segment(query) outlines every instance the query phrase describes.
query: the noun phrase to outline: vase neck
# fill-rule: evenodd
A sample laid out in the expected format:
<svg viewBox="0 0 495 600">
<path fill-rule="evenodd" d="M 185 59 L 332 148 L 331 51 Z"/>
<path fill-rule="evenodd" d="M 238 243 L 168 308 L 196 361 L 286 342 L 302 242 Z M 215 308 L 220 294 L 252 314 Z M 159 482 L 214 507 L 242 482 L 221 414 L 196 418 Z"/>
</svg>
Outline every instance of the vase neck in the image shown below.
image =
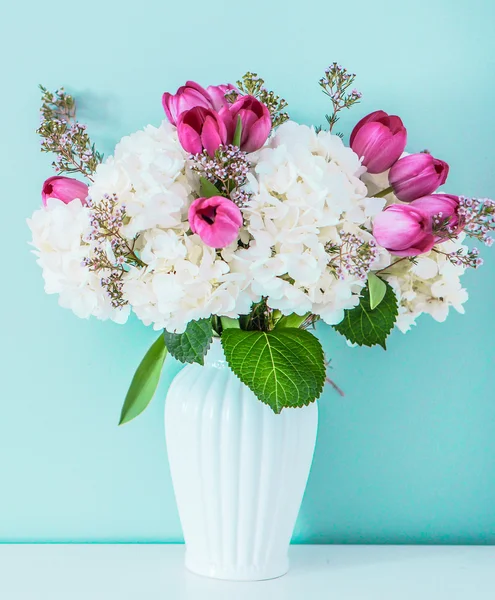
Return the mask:
<svg viewBox="0 0 495 600">
<path fill-rule="evenodd" d="M 225 355 L 219 338 L 213 338 L 212 342 L 208 351 L 205 357 L 204 365 L 210 367 L 223 368 L 227 366 Z"/>
</svg>

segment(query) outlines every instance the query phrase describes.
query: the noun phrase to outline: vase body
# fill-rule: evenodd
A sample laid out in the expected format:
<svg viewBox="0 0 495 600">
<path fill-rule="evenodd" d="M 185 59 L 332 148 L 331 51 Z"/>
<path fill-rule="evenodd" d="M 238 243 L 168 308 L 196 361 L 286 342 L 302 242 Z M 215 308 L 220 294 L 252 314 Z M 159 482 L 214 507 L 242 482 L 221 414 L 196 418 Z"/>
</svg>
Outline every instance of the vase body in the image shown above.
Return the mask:
<svg viewBox="0 0 495 600">
<path fill-rule="evenodd" d="M 316 402 L 307 407 L 283 410 L 278 416 L 257 398 L 233 373 L 227 365 L 220 342 L 215 339 L 206 357 L 204 367 L 197 364 L 187 365 L 173 380 L 166 399 L 165 417 L 166 439 L 172 479 L 186 546 L 186 567 L 197 574 L 222 579 L 250 581 L 276 578 L 288 571 L 288 549 L 306 485 L 316 441 L 318 411 Z"/>
</svg>

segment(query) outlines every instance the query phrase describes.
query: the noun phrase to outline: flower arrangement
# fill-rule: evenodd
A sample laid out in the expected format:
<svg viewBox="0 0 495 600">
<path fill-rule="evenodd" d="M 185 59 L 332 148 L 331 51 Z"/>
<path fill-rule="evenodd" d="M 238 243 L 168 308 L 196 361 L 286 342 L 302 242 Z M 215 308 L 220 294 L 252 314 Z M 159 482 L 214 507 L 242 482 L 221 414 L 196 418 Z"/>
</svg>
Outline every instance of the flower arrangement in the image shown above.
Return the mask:
<svg viewBox="0 0 495 600">
<path fill-rule="evenodd" d="M 323 349 L 311 330 L 318 319 L 332 326 L 352 344 L 386 347 L 386 338 L 395 326 L 406 333 L 423 312 L 442 322 L 452 307 L 461 313 L 468 296 L 460 281 L 465 269 L 483 264 L 477 249 L 463 244 L 470 237 L 491 246 L 490 232 L 495 229 L 495 202 L 437 192 L 447 179 L 449 166 L 426 151 L 406 155 L 407 132 L 400 118 L 380 110 L 361 119 L 352 131 L 349 148 L 334 130 L 340 112 L 358 103 L 362 94 L 353 89 L 354 76 L 334 62 L 319 83 L 332 108 L 325 127 L 308 127 L 289 120 L 286 101 L 264 88 L 264 80 L 249 72 L 235 85 L 202 86 L 190 80 L 174 94 L 163 94 L 163 106 L 167 119 L 121 139 L 112 157 L 104 159 L 91 142 L 84 125 L 77 122 L 75 100 L 62 89 L 52 93 L 43 88 L 40 133 L 43 151 L 55 153 L 55 176 L 44 181 L 41 206 L 29 220 L 35 252 L 45 280 L 45 292 L 59 294 L 59 304 L 82 318 L 93 316 L 125 324 L 131 311 L 146 325 L 162 332 L 144 358 L 133 379 L 122 410 L 121 424 L 141 414 L 154 395 L 167 352 L 185 363 L 202 363 L 213 338 L 220 339 L 229 367 L 256 396 L 275 411 L 306 405 L 320 397 L 327 376 Z M 62 174 L 80 174 L 84 182 Z"/>
</svg>

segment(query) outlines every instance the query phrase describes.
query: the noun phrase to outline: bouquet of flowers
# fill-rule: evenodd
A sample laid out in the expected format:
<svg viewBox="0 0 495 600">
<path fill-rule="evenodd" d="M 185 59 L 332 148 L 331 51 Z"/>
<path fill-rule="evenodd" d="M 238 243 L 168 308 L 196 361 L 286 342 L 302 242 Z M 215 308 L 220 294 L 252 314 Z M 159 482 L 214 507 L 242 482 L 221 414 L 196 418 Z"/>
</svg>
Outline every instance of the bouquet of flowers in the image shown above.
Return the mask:
<svg viewBox="0 0 495 600">
<path fill-rule="evenodd" d="M 55 175 L 44 181 L 41 206 L 29 220 L 35 252 L 45 280 L 45 292 L 59 294 L 59 304 L 82 318 L 94 317 L 125 323 L 131 313 L 161 333 L 144 358 L 133 379 L 122 410 L 121 424 L 140 414 L 154 395 L 167 352 L 184 363 L 202 363 L 214 337 L 220 339 L 229 367 L 256 396 L 275 411 L 309 404 L 320 396 L 326 379 L 326 363 L 320 343 L 310 330 L 321 319 L 346 338 L 351 345 L 386 346 L 386 338 L 395 326 L 406 333 L 423 312 L 442 322 L 452 307 L 461 313 L 468 296 L 460 281 L 465 269 L 482 265 L 477 249 L 464 245 L 467 237 L 491 246 L 490 232 L 495 229 L 495 202 L 437 192 L 447 178 L 449 166 L 426 151 L 406 154 L 407 131 L 400 118 L 380 110 L 361 119 L 353 129 L 348 147 L 334 130 L 341 111 L 357 103 L 362 95 L 353 88 L 354 76 L 335 63 L 328 68 L 319 83 L 331 106 L 325 127 L 308 127 L 289 120 L 286 101 L 264 87 L 264 80 L 249 72 L 235 85 L 202 86 L 190 80 L 175 93 L 162 95 L 166 120 L 123 138 L 106 160 L 92 145 L 85 126 L 76 121 L 75 100 L 62 89 L 53 93 L 43 88 L 40 133 L 43 151 L 55 153 Z M 61 173 L 83 176 L 85 181 L 65 176 Z"/>
</svg>

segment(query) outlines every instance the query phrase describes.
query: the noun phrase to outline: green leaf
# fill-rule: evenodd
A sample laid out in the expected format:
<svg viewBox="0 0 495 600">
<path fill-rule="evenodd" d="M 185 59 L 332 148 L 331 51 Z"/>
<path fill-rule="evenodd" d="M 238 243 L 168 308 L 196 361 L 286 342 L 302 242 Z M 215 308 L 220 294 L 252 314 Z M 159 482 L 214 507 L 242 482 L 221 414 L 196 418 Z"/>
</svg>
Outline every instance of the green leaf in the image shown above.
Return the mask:
<svg viewBox="0 0 495 600">
<path fill-rule="evenodd" d="M 212 324 L 210 319 L 201 319 L 201 320 L 189 322 L 184 333 L 178 334 L 170 333 L 165 330 L 164 335 L 165 343 L 168 350 L 171 355 L 178 360 L 185 363 L 191 363 L 195 362 L 203 365 L 205 356 L 210 346 L 213 334 Z"/>
<path fill-rule="evenodd" d="M 368 286 L 370 297 L 370 307 L 373 311 L 382 301 L 385 296 L 387 288 L 385 282 L 372 272 L 371 271 L 368 275 Z"/>
<path fill-rule="evenodd" d="M 370 346 L 379 345 L 386 349 L 386 340 L 395 323 L 398 312 L 397 300 L 395 294 L 389 284 L 386 282 L 386 292 L 384 297 L 380 304 L 375 309 L 371 309 L 369 287 L 364 288 L 360 303 L 358 306 L 350 310 L 346 310 L 344 318 L 338 325 L 334 325 L 334 328 L 351 342 L 363 346 Z"/>
<path fill-rule="evenodd" d="M 206 178 L 201 176 L 200 179 L 200 196 L 205 198 L 209 198 L 215 196 L 221 196 L 221 194 L 217 187 Z"/>
<path fill-rule="evenodd" d="M 228 329 L 223 332 L 221 340 L 228 364 L 241 381 L 252 390 L 259 400 L 270 406 L 275 413 L 280 413 L 283 408 L 307 405 L 317 399 L 321 394 L 325 380 L 325 367 L 323 351 L 319 340 L 308 331 L 292 328 L 286 328 L 269 332 Z"/>
<path fill-rule="evenodd" d="M 167 352 L 163 335 L 160 335 L 147 352 L 137 369 L 134 375 L 123 405 L 120 418 L 119 425 L 125 424 L 135 418 L 144 411 L 152 399 L 156 391 Z"/>
<path fill-rule="evenodd" d="M 233 146 L 235 146 L 240 147 L 242 131 L 242 123 L 241 118 L 238 114 L 235 132 L 233 138 L 233 143 L 232 141 Z"/>
<path fill-rule="evenodd" d="M 223 330 L 230 329 L 239 329 L 240 327 L 240 323 L 239 319 L 237 319 L 226 317 L 220 317 L 221 325 L 222 323 L 222 328 Z"/>
<path fill-rule="evenodd" d="M 274 329 L 295 328 L 299 328 L 309 316 L 311 313 L 308 312 L 302 316 L 295 313 L 285 316 L 281 317 L 277 322 Z"/>
</svg>

